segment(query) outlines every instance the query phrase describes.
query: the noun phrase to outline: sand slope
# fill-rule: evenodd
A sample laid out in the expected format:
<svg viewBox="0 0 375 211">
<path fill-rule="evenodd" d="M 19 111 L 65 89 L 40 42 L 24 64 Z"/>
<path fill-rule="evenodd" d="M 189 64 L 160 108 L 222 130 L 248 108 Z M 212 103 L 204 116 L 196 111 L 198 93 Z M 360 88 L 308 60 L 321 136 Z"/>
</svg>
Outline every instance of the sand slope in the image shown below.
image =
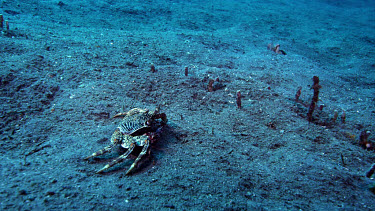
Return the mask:
<svg viewBox="0 0 375 211">
<path fill-rule="evenodd" d="M 4 29 L 0 36 L 0 78 L 1 106 L 0 189 L 1 209 L 26 210 L 76 209 L 81 210 L 247 210 L 329 210 L 344 209 L 375 210 L 375 195 L 369 189 L 375 181 L 364 176 L 375 160 L 374 150 L 364 150 L 359 144 L 359 134 L 364 130 L 374 131 L 375 109 L 375 57 L 373 53 L 375 42 L 375 4 L 370 1 L 281 1 L 174 1 L 0 1 L 0 12 L 10 24 L 10 31 Z M 94 174 L 107 163 L 125 151 L 120 149 L 88 162 L 82 159 L 109 144 L 109 140 L 119 121 L 110 117 L 135 107 L 153 109 L 158 107 L 168 115 L 168 125 L 159 141 L 152 145 L 150 154 L 134 174 L 127 176 L 126 171 L 137 154 L 101 175 Z M 323 110 L 315 110 L 312 123 L 307 120 L 308 107 L 313 96 L 312 77 L 319 76 L 321 85 L 318 106 L 324 105 Z M 279 44 L 288 55 L 281 55 L 267 49 L 268 43 Z M 237 109 L 236 94 L 239 89 L 242 95 L 242 109 Z M 302 86 L 301 103 L 294 102 L 298 86 Z M 206 89 L 210 79 L 214 79 L 214 91 L 210 92 Z M 157 72 L 150 72 L 150 64 L 155 64 Z M 333 122 L 335 109 L 340 116 Z M 186 66 L 190 70 L 187 77 L 184 72 Z M 345 110 L 345 124 L 341 117 Z M 368 140 L 375 142 L 371 134 Z"/>
</svg>

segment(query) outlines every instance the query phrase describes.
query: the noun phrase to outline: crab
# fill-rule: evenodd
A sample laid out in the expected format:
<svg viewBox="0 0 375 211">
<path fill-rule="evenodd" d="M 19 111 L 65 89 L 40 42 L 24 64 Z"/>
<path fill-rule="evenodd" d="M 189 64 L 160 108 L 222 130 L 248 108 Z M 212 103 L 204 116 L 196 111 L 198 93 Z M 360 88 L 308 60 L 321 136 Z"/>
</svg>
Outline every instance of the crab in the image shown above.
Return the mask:
<svg viewBox="0 0 375 211">
<path fill-rule="evenodd" d="M 119 145 L 127 150 L 126 152 L 115 159 L 106 165 L 95 173 L 101 173 L 106 170 L 117 164 L 122 162 L 132 153 L 133 149 L 137 146 L 144 147 L 140 153 L 126 173 L 128 174 L 136 167 L 138 163 L 148 150 L 150 144 L 158 138 L 159 138 L 162 131 L 167 122 L 167 118 L 165 113 L 159 113 L 159 109 L 155 109 L 155 111 L 151 112 L 147 109 L 134 108 L 130 110 L 131 111 L 116 114 L 113 118 L 123 117 L 122 121 L 116 129 L 113 134 L 111 138 L 111 144 L 100 150 L 83 159 L 87 160 L 93 157 L 99 156 L 104 154 L 112 150 L 115 146 Z"/>
</svg>

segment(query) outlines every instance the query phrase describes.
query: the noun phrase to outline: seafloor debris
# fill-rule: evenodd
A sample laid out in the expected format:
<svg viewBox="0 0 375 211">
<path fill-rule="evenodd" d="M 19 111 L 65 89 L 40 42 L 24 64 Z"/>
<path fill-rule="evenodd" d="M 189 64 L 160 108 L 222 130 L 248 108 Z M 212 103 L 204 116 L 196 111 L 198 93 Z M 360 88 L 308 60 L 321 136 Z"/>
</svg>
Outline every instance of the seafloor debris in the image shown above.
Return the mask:
<svg viewBox="0 0 375 211">
<path fill-rule="evenodd" d="M 341 116 L 341 122 L 344 124 L 346 121 L 346 115 L 345 110 L 344 110 Z"/>
<path fill-rule="evenodd" d="M 217 90 L 222 89 L 226 87 L 219 78 L 213 79 L 208 78 L 210 77 L 205 77 L 202 81 L 203 83 L 207 83 L 208 80 L 207 90 L 208 92 L 212 92 Z"/>
<path fill-rule="evenodd" d="M 300 86 L 299 86 L 296 93 L 295 97 L 295 101 L 298 102 L 299 102 L 299 98 L 301 94 L 302 87 Z"/>
<path fill-rule="evenodd" d="M 375 172 L 375 162 L 366 174 L 366 177 L 370 178 Z"/>
<path fill-rule="evenodd" d="M 214 90 L 213 91 L 213 86 L 214 80 L 212 79 L 210 79 L 208 85 L 207 90 L 208 88 L 208 92 L 213 92 Z"/>
<path fill-rule="evenodd" d="M 3 27 L 3 23 L 4 19 L 2 14 L 0 14 L 0 29 L 4 28 Z"/>
<path fill-rule="evenodd" d="M 5 20 L 3 14 L 0 14 L 0 36 L 1 34 L 7 37 L 13 38 L 16 37 L 26 37 L 27 39 L 27 35 L 21 32 L 16 28 L 13 30 L 10 29 L 10 22 L 7 20 Z M 19 14 L 17 12 L 13 11 L 11 11 L 15 14 Z M 9 10 L 8 12 L 10 12 Z"/>
<path fill-rule="evenodd" d="M 280 49 L 280 44 L 278 44 L 275 46 L 274 47 L 272 43 L 270 43 L 269 45 L 268 43 L 267 49 L 272 51 L 278 54 L 286 55 L 286 52 L 285 51 Z"/>
<path fill-rule="evenodd" d="M 0 15 L 0 29 L 2 30 L 4 26 L 4 17 L 1 13 Z M 9 32 L 10 30 L 9 22 L 10 21 L 6 20 L 5 21 L 6 32 Z"/>
<path fill-rule="evenodd" d="M 375 150 L 375 144 L 372 142 L 368 140 L 368 138 L 371 133 L 370 131 L 366 130 L 365 130 L 361 132 L 359 139 L 359 145 L 368 150 Z"/>
</svg>

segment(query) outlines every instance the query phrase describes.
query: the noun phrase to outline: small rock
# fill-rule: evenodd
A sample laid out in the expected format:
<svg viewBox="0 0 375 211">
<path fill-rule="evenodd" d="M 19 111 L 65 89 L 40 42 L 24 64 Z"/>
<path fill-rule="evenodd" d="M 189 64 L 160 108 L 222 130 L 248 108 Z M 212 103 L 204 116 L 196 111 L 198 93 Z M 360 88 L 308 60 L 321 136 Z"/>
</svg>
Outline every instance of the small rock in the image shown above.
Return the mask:
<svg viewBox="0 0 375 211">
<path fill-rule="evenodd" d="M 22 190 L 24 189 L 18 191 L 19 196 L 20 195 L 27 195 L 27 194 L 26 190 Z"/>
<path fill-rule="evenodd" d="M 55 195 L 55 192 L 51 191 L 48 191 L 46 195 L 49 196 L 51 196 Z"/>
<path fill-rule="evenodd" d="M 175 209 L 175 206 L 173 205 L 164 205 L 165 208 L 174 209 Z"/>
</svg>

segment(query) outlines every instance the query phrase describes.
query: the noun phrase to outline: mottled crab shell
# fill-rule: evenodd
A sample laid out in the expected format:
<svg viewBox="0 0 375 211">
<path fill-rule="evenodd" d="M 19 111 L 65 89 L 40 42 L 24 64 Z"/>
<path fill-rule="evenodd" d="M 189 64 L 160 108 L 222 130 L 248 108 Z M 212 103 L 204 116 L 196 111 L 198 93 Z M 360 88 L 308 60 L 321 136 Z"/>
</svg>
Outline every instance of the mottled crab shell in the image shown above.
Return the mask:
<svg viewBox="0 0 375 211">
<path fill-rule="evenodd" d="M 132 112 L 129 112 L 124 118 L 118 128 L 122 134 L 131 135 L 139 135 L 143 133 L 141 131 L 147 130 L 150 126 L 149 127 L 148 122 L 152 117 L 154 115 L 147 110 L 142 110 L 140 109 Z"/>
</svg>

